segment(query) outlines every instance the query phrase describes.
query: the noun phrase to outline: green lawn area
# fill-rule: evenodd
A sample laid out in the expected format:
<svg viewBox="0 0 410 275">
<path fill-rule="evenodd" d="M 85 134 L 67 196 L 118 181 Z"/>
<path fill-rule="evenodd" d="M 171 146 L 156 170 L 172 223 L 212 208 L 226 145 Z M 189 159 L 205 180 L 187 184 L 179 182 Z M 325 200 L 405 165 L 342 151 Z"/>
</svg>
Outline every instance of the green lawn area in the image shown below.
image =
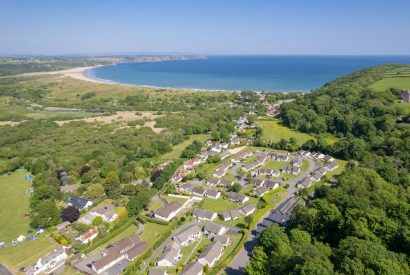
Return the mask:
<svg viewBox="0 0 410 275">
<path fill-rule="evenodd" d="M 176 201 L 181 203 L 182 204 L 186 202 L 187 200 L 187 199 L 175 197 L 170 196 L 166 195 L 161 196 L 169 202 Z"/>
<path fill-rule="evenodd" d="M 380 92 L 384 91 L 390 88 L 405 89 L 410 89 L 410 76 L 405 76 L 407 77 L 386 77 L 383 79 L 376 82 L 369 86 L 372 88 Z"/>
<path fill-rule="evenodd" d="M 187 145 L 191 144 L 194 140 L 197 140 L 203 142 L 210 138 L 210 135 L 208 134 L 200 134 L 198 135 L 191 135 L 190 138 L 177 145 L 174 146 L 172 151 L 165 154 L 161 156 L 161 159 L 178 159 L 183 151 Z"/>
<path fill-rule="evenodd" d="M 289 160 L 288 162 L 282 162 L 271 159 L 264 165 L 259 169 L 264 169 L 279 170 L 285 167 L 289 164 Z"/>
<path fill-rule="evenodd" d="M 149 245 L 153 245 L 158 238 L 163 234 L 167 233 L 170 229 L 167 225 L 162 225 L 155 223 L 150 222 L 146 222 L 144 225 L 144 229 L 142 235 L 141 233 L 141 238 L 142 240 L 147 242 Z"/>
<path fill-rule="evenodd" d="M 205 209 L 216 212 L 218 214 L 224 211 L 234 209 L 238 207 L 238 205 L 231 201 L 227 199 L 223 199 L 222 197 L 218 199 L 205 198 L 198 204 L 198 208 Z"/>
<path fill-rule="evenodd" d="M 329 172 L 329 170 L 326 175 L 328 177 L 326 178 L 331 178 L 332 176 L 341 174 L 345 169 L 345 167 L 347 163 L 347 161 L 343 160 L 341 160 L 337 159 L 336 162 L 338 163 L 339 167 L 333 171 Z"/>
<path fill-rule="evenodd" d="M 19 269 L 22 267 L 26 267 L 35 263 L 40 258 L 50 252 L 57 247 L 57 243 L 51 237 L 47 237 L 46 233 L 42 233 L 37 240 L 31 241 L 27 241 L 22 244 L 13 247 L 10 245 L 5 249 L 0 250 L 0 262 L 5 264 L 9 268 L 17 274 Z"/>
<path fill-rule="evenodd" d="M 29 174 L 25 171 L 17 171 L 8 176 L 0 176 L 0 242 L 6 242 L 7 245 L 11 245 L 11 241 L 22 234 L 27 236 L 27 232 L 29 229 L 29 216 L 25 217 L 24 215 L 29 213 L 29 198 L 30 194 L 29 187 L 31 182 L 24 179 L 24 177 Z"/>
<path fill-rule="evenodd" d="M 307 134 L 296 131 L 282 125 L 278 119 L 273 119 L 269 120 L 258 120 L 255 122 L 262 127 L 263 131 L 263 139 L 270 140 L 277 142 L 282 138 L 287 140 L 291 137 L 294 137 L 300 145 L 310 139 L 314 139 L 314 137 Z"/>
<path fill-rule="evenodd" d="M 276 189 L 269 192 L 263 196 L 263 197 L 267 203 L 271 206 L 275 206 L 278 202 L 282 201 L 283 199 L 286 195 L 286 189 L 282 188 L 284 187 L 280 187 Z"/>
</svg>

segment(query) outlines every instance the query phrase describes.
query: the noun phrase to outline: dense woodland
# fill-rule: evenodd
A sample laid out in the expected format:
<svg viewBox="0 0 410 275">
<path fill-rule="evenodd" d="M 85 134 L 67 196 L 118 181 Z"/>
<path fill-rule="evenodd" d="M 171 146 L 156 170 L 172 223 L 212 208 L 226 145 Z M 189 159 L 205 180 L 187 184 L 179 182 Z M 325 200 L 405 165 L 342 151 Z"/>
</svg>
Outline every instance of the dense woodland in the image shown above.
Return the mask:
<svg viewBox="0 0 410 275">
<path fill-rule="evenodd" d="M 376 92 L 368 86 L 382 78 L 383 72 L 398 67 L 389 65 L 366 69 L 335 80 L 318 90 L 282 107 L 281 116 L 284 122 L 291 127 L 300 131 L 318 134 L 318 141 L 311 140 L 302 145 L 304 149 L 327 152 L 349 161 L 345 171 L 330 184 L 318 187 L 306 206 L 296 208 L 287 227 L 283 228 L 273 226 L 264 231 L 258 239 L 258 246 L 254 249 L 252 259 L 246 268 L 246 274 L 410 274 L 410 185 L 409 181 L 410 139 L 409 116 L 408 108 L 401 106 L 398 102 L 401 91 L 392 89 L 382 92 Z M 327 132 L 338 136 L 339 140 L 330 146 L 319 136 Z"/>
</svg>

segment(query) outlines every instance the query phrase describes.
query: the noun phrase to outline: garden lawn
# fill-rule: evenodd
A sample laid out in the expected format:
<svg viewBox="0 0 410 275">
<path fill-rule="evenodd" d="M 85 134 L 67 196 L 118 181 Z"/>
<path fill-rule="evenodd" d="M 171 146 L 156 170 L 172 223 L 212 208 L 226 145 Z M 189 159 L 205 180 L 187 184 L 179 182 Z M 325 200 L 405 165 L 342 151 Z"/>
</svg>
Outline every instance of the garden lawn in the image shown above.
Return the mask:
<svg viewBox="0 0 410 275">
<path fill-rule="evenodd" d="M 161 156 L 161 159 L 176 159 L 180 158 L 180 156 L 183 150 L 190 144 L 195 140 L 197 140 L 201 142 L 204 142 L 210 138 L 210 135 L 208 134 L 200 134 L 196 135 L 192 135 L 186 140 L 181 143 L 174 146 L 173 147 L 172 151 L 165 154 Z"/>
<path fill-rule="evenodd" d="M 38 240 L 27 241 L 14 247 L 10 245 L 5 249 L 0 250 L 0 262 L 4 264 L 18 275 L 18 270 L 22 267 L 26 267 L 32 265 L 36 263 L 38 259 L 47 254 L 57 247 L 58 244 L 51 237 L 47 237 L 45 232 L 39 235 Z"/>
<path fill-rule="evenodd" d="M 289 161 L 287 162 L 275 161 L 277 160 L 270 159 L 267 163 L 260 168 L 258 169 L 264 169 L 279 170 L 289 165 Z"/>
<path fill-rule="evenodd" d="M 155 223 L 150 222 L 146 222 L 144 225 L 144 229 L 142 235 L 141 233 L 141 238 L 142 240 L 147 242 L 151 247 L 155 242 L 161 235 L 165 234 L 170 231 L 170 229 L 168 225 L 163 225 Z"/>
<path fill-rule="evenodd" d="M 29 187 L 31 182 L 24 179 L 28 173 L 25 171 L 17 171 L 8 176 L 0 176 L 0 242 L 6 242 L 7 246 L 11 246 L 11 241 L 21 235 L 28 235 L 27 231 L 30 230 L 29 223 L 29 217 L 24 215 L 29 214 L 29 200 L 30 194 Z"/>
<path fill-rule="evenodd" d="M 205 198 L 199 203 L 198 208 L 209 210 L 218 213 L 218 214 L 224 211 L 234 209 L 238 207 L 239 205 L 227 199 L 223 199 L 222 197 L 218 199 Z"/>
<path fill-rule="evenodd" d="M 314 139 L 314 137 L 310 135 L 293 130 L 281 124 L 278 119 L 273 119 L 271 120 L 257 120 L 256 123 L 261 126 L 263 130 L 263 134 L 262 138 L 268 140 L 272 140 L 276 142 L 280 141 L 282 138 L 287 140 L 292 137 L 296 139 L 298 144 L 301 145 L 305 142 L 310 139 Z"/>
</svg>

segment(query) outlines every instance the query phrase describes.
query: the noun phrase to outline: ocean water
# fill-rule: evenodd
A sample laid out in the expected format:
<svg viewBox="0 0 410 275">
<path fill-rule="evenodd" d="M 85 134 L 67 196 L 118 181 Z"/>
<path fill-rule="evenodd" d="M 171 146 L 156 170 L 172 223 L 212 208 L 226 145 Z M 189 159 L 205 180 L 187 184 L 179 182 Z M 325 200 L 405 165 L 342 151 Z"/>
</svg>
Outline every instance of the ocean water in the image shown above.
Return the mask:
<svg viewBox="0 0 410 275">
<path fill-rule="evenodd" d="M 123 63 L 111 66 L 98 67 L 87 72 L 88 77 L 127 84 L 163 87 L 220 90 L 236 90 L 273 91 L 302 91 L 306 92 L 319 87 L 333 79 L 366 67 L 390 63 L 410 64 L 410 56 L 209 56 L 205 60 L 169 61 L 150 63 Z"/>
</svg>

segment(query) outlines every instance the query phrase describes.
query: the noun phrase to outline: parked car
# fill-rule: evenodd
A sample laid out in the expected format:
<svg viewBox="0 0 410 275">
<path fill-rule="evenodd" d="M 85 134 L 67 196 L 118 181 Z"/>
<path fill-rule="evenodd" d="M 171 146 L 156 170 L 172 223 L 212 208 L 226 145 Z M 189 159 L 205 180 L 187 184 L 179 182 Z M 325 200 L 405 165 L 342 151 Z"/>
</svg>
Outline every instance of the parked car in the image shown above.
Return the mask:
<svg viewBox="0 0 410 275">
<path fill-rule="evenodd" d="M 3 249 L 7 247 L 6 243 L 4 242 L 0 242 L 0 249 Z"/>
</svg>

